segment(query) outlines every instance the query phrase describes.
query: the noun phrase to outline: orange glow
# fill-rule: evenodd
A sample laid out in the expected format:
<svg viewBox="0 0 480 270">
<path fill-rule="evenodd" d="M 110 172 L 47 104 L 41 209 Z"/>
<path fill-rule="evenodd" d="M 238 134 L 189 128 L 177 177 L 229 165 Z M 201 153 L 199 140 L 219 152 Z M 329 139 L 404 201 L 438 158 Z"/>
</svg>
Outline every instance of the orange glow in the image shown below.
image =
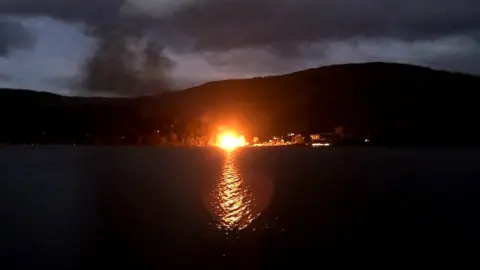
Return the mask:
<svg viewBox="0 0 480 270">
<path fill-rule="evenodd" d="M 256 218 L 260 215 L 259 212 L 254 212 L 255 201 L 251 187 L 245 183 L 239 171 L 233 152 L 228 152 L 225 161 L 221 177 L 216 190 L 212 193 L 214 200 L 213 206 L 218 220 L 218 229 L 231 230 L 240 230 L 244 229 Z"/>
<path fill-rule="evenodd" d="M 244 136 L 239 136 L 233 133 L 229 132 L 224 132 L 226 133 L 219 134 L 217 138 L 217 146 L 218 146 L 224 149 L 230 150 L 234 149 L 238 147 L 246 146 L 247 144 L 245 139 Z"/>
<path fill-rule="evenodd" d="M 215 186 L 209 186 L 202 195 L 204 202 L 208 209 L 213 215 L 213 225 L 224 232 L 228 235 L 230 231 L 240 231 L 245 229 L 250 226 L 255 219 L 257 219 L 270 203 L 273 191 L 273 183 L 270 177 L 260 172 L 256 172 L 250 175 L 244 175 L 238 162 L 237 151 L 225 151 L 225 157 L 222 168 Z"/>
</svg>

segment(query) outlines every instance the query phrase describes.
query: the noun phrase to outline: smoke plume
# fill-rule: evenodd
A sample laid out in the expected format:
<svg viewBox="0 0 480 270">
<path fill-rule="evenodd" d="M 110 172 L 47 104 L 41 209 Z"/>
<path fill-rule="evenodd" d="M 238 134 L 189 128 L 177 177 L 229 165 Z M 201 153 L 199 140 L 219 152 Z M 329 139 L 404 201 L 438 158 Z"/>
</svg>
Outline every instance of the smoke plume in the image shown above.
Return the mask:
<svg viewBox="0 0 480 270">
<path fill-rule="evenodd" d="M 87 59 L 84 70 L 84 88 L 91 92 L 101 93 L 116 94 L 127 96 L 152 95 L 157 95 L 169 90 L 169 76 L 170 72 L 173 67 L 173 62 L 166 57 L 161 46 L 153 40 L 148 38 L 142 33 L 138 31 L 129 31 L 122 29 L 104 29 L 100 28 L 94 34 L 97 38 L 97 46 L 93 56 Z"/>
</svg>

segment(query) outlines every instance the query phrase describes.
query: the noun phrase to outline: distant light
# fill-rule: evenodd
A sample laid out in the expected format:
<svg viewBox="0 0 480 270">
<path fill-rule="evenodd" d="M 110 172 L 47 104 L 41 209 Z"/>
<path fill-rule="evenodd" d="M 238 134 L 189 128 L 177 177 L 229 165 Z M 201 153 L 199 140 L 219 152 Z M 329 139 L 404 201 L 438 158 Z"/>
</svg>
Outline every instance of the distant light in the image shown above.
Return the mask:
<svg viewBox="0 0 480 270">
<path fill-rule="evenodd" d="M 368 139 L 365 139 L 366 144 L 367 143 L 371 141 L 367 138 Z"/>
<path fill-rule="evenodd" d="M 312 146 L 315 147 L 326 147 L 330 146 L 330 143 L 313 143 Z"/>
<path fill-rule="evenodd" d="M 156 129 L 156 133 L 159 133 L 161 131 L 157 130 Z"/>
</svg>

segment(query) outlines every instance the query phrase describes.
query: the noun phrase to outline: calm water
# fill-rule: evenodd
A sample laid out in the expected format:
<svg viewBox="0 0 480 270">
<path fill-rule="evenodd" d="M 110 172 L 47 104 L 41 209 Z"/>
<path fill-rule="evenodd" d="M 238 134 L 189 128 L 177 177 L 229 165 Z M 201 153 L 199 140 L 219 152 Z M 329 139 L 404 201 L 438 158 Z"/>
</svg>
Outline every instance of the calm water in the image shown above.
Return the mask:
<svg viewBox="0 0 480 270">
<path fill-rule="evenodd" d="M 316 149 L 298 148 L 269 148 L 247 149 L 230 152 L 214 149 L 101 148 L 42 147 L 21 148 L 0 148 L 0 269 L 154 269 L 180 267 L 219 269 L 257 269 L 287 267 L 317 267 L 362 264 L 388 266 L 422 261 L 432 265 L 449 261 L 465 263 L 478 257 L 478 219 L 480 196 L 480 150 L 458 149 L 415 149 L 345 148 Z"/>
</svg>

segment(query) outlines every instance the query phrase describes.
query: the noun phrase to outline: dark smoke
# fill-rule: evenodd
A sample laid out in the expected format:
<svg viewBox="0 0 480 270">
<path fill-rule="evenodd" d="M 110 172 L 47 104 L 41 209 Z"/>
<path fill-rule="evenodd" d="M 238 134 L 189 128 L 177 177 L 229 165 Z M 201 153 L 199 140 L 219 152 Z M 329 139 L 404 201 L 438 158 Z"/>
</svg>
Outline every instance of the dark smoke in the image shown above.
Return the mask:
<svg viewBox="0 0 480 270">
<path fill-rule="evenodd" d="M 173 64 L 165 58 L 161 46 L 154 45 L 159 60 L 154 69 L 148 64 L 144 64 L 147 53 L 146 37 L 124 30 L 126 25 L 135 25 L 144 34 L 161 36 L 163 44 L 176 53 L 192 53 L 202 57 L 206 55 L 210 64 L 223 69 L 245 70 L 251 69 L 253 61 L 256 70 L 272 73 L 291 71 L 295 58 L 300 64 L 329 56 L 328 44 L 341 42 L 351 48 L 358 41 L 372 42 L 372 49 L 378 48 L 384 40 L 394 43 L 408 43 L 411 48 L 417 42 L 426 42 L 449 37 L 473 37 L 478 44 L 480 39 L 480 0 L 402 0 L 373 0 L 369 1 L 347 0 L 187 0 L 151 1 L 145 0 L 101 0 L 95 1 L 71 0 L 0 0 L 0 16 L 27 18 L 47 16 L 66 23 L 80 23 L 92 28 L 102 29 L 102 34 L 94 34 L 98 41 L 98 50 L 85 64 L 84 86 L 94 93 L 106 92 L 114 94 L 135 95 L 161 92 L 168 88 L 168 76 Z M 452 64 L 468 71 L 479 71 L 477 57 L 480 51 L 477 43 L 468 55 L 453 56 L 445 61 L 437 56 L 431 62 L 438 66 L 448 67 Z M 14 31 L 16 38 L 6 38 L 0 22 L 0 56 L 29 43 L 21 42 L 22 31 Z M 423 61 L 423 56 L 399 51 L 400 60 Z M 115 34 L 107 34 L 112 28 L 104 25 L 113 25 L 121 37 L 110 37 Z M 139 41 L 143 42 L 142 48 L 134 51 L 129 47 Z M 357 61 L 356 57 L 346 55 L 342 62 Z M 258 53 L 267 50 L 268 56 Z M 177 2 L 174 9 L 169 3 Z M 301 64 L 294 69 L 305 68 Z"/>
<path fill-rule="evenodd" d="M 168 76 L 174 64 L 167 59 L 161 46 L 151 37 L 145 35 L 161 35 L 161 33 L 152 31 L 155 25 L 148 16 L 123 16 L 121 11 L 127 0 L 100 0 L 96 1 L 68 0 L 61 1 L 57 0 L 0 0 L 0 15 L 33 17 L 38 16 L 48 16 L 69 23 L 80 22 L 86 24 L 88 29 L 87 34 L 95 37 L 97 41 L 97 48 L 92 57 L 88 58 L 84 64 L 83 88 L 92 93 L 99 94 L 103 93 L 108 94 L 129 96 L 158 94 L 169 90 Z M 0 56 L 8 54 L 12 48 L 23 48 L 28 45 L 25 33 L 19 25 L 5 24 L 0 19 Z"/>
<path fill-rule="evenodd" d="M 93 33 L 97 39 L 97 47 L 95 52 L 92 57 L 88 58 L 85 67 L 84 88 L 91 92 L 123 95 L 126 96 L 157 95 L 170 90 L 169 83 L 169 76 L 170 72 L 173 67 L 173 62 L 168 59 L 165 55 L 162 47 L 153 40 L 146 37 L 143 32 L 139 30 L 123 29 L 117 26 L 115 27 L 98 27 Z"/>
</svg>

